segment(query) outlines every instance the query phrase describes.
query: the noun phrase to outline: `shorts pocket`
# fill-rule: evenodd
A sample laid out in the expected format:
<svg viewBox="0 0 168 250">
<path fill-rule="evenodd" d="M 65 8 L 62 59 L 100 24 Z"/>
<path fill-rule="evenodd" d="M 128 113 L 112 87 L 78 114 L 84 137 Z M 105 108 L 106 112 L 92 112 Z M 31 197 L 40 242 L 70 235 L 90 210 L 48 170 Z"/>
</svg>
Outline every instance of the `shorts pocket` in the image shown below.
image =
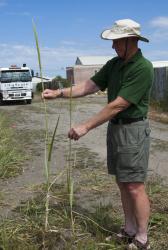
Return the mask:
<svg viewBox="0 0 168 250">
<path fill-rule="evenodd" d="M 142 161 L 143 155 L 142 148 L 138 145 L 134 145 L 130 146 L 128 145 L 126 146 L 122 146 L 118 147 L 118 150 L 117 155 L 118 153 L 117 162 L 117 167 L 119 171 L 129 172 L 131 171 L 135 172 L 139 172 L 143 171 L 143 166 Z"/>
<path fill-rule="evenodd" d="M 118 146 L 118 148 L 117 152 L 120 153 L 126 154 L 131 153 L 135 153 L 139 151 L 139 145 L 126 145 L 122 146 Z"/>
</svg>

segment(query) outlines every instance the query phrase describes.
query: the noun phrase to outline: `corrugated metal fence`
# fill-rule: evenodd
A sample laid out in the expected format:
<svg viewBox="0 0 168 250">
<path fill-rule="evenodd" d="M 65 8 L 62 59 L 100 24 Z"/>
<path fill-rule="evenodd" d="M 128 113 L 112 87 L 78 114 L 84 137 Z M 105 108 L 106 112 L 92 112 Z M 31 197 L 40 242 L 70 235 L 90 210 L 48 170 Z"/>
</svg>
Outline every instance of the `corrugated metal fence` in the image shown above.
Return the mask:
<svg viewBox="0 0 168 250">
<path fill-rule="evenodd" d="M 163 67 L 159 68 L 154 68 L 154 73 L 155 73 L 153 86 L 152 89 L 151 96 L 152 100 L 162 102 L 162 101 L 168 103 L 168 67 Z"/>
</svg>

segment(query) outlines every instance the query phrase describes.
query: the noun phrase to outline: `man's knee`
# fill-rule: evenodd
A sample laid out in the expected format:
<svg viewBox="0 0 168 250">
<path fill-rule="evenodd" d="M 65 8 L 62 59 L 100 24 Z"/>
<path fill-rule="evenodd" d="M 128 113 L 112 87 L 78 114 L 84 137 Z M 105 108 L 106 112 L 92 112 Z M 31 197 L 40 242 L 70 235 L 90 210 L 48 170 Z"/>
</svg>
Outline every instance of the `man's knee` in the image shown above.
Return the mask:
<svg viewBox="0 0 168 250">
<path fill-rule="evenodd" d="M 124 187 L 126 192 L 133 198 L 136 198 L 140 195 L 145 192 L 145 188 L 144 183 L 124 183 Z"/>
</svg>

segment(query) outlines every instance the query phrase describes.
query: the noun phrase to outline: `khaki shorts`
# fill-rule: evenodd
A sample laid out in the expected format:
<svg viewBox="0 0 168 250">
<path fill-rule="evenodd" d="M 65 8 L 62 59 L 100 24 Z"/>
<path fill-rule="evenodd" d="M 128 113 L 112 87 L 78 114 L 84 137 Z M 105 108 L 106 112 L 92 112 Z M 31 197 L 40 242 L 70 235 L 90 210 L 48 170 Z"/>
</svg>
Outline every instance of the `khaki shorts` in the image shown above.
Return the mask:
<svg viewBox="0 0 168 250">
<path fill-rule="evenodd" d="M 149 153 L 150 141 L 150 130 L 148 120 L 143 121 L 139 121 L 134 123 L 123 125 L 114 125 L 110 121 L 108 125 L 107 136 L 107 160 L 108 170 L 109 174 L 115 175 L 118 182 L 144 182 L 146 178 L 148 166 Z"/>
</svg>

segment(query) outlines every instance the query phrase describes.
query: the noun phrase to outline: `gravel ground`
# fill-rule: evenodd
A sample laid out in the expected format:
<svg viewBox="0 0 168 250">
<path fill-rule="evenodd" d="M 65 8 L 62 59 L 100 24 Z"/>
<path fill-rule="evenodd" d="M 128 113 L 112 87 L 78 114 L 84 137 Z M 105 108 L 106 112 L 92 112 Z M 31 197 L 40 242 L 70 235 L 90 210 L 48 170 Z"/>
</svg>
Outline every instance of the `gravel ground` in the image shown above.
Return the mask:
<svg viewBox="0 0 168 250">
<path fill-rule="evenodd" d="M 8 115 L 11 121 L 11 127 L 16 130 L 18 137 L 18 141 L 22 146 L 25 152 L 28 156 L 28 160 L 25 161 L 22 174 L 14 178 L 11 178 L 7 180 L 0 180 L 0 188 L 4 198 L 1 203 L 0 210 L 1 214 L 5 216 L 23 200 L 30 198 L 32 194 L 36 192 L 36 187 L 45 181 L 44 172 L 44 146 L 45 124 L 43 105 L 37 96 L 31 105 L 17 104 L 10 104 L 1 106 L 0 111 Z M 77 142 L 72 142 L 72 145 L 75 164 L 78 164 L 82 169 L 87 166 L 89 172 L 98 166 L 98 173 L 101 172 L 106 176 L 107 183 L 110 181 L 110 177 L 106 175 L 106 131 L 107 123 L 89 132 L 85 137 L 83 137 Z M 54 178 L 55 174 L 60 173 L 65 166 L 69 147 L 69 141 L 67 137 L 67 133 L 69 128 L 69 100 L 60 100 L 47 101 L 48 110 L 49 130 L 51 134 L 53 132 L 59 113 L 60 115 L 60 121 L 54 145 L 53 156 L 52 154 L 51 172 Z M 168 173 L 167 163 L 168 161 L 168 125 L 151 120 L 150 123 L 152 131 L 151 135 L 152 139 L 149 168 L 150 175 L 159 175 L 167 183 Z M 84 120 L 100 110 L 106 103 L 106 98 L 103 96 L 93 96 L 74 100 L 72 107 L 72 124 L 78 123 L 83 120 Z M 82 181 L 83 178 L 81 168 L 77 168 L 74 173 L 76 183 Z M 115 186 L 113 188 L 113 195 L 119 196 Z M 81 195 L 81 199 L 87 194 L 87 191 Z M 105 201 L 109 200 L 110 194 Z"/>
</svg>

